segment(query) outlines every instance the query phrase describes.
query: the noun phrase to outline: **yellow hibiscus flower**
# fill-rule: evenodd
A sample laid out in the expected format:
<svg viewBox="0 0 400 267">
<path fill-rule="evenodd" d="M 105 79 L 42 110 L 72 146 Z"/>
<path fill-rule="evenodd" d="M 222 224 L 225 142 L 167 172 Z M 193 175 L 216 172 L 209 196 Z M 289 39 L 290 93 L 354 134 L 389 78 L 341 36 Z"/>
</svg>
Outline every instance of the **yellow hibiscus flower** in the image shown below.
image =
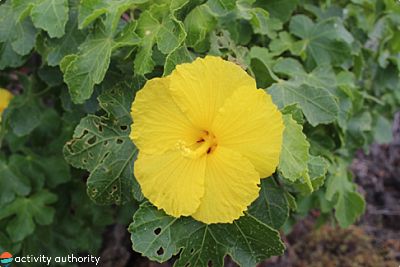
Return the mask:
<svg viewBox="0 0 400 267">
<path fill-rule="evenodd" d="M 0 89 L 0 120 L 1 122 L 1 117 L 3 112 L 7 107 L 9 104 L 9 103 L 13 97 L 13 96 L 8 90 L 1 88 Z"/>
<path fill-rule="evenodd" d="M 157 207 L 173 217 L 188 216 L 205 223 L 228 223 L 240 217 L 247 208 L 258 196 L 260 179 L 271 175 L 278 165 L 282 141 L 283 123 L 281 114 L 273 103 L 270 96 L 263 90 L 257 89 L 255 80 L 237 65 L 217 57 L 208 56 L 203 59 L 198 57 L 194 62 L 178 65 L 171 75 L 163 78 L 150 79 L 137 94 L 132 107 L 131 114 L 134 120 L 130 137 L 139 149 L 139 154 L 134 166 L 134 172 L 145 197 Z"/>
</svg>

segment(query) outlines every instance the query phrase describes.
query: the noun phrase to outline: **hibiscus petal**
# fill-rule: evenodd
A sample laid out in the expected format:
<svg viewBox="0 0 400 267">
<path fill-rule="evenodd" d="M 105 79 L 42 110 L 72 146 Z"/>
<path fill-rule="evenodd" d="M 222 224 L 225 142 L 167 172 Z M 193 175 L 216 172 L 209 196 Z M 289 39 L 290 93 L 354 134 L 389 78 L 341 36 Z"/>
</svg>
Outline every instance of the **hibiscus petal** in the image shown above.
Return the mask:
<svg viewBox="0 0 400 267">
<path fill-rule="evenodd" d="M 245 158 L 235 151 L 218 146 L 212 153 L 206 156 L 207 160 L 204 185 L 205 189 L 204 196 L 198 209 L 192 216 L 194 218 L 205 223 L 228 223 L 240 217 L 247 208 L 258 196 L 259 189 L 258 185 L 260 181 L 259 175 L 252 164 Z"/>
<path fill-rule="evenodd" d="M 213 124 L 212 130 L 217 139 L 218 145 L 228 148 L 240 153 L 243 156 L 249 159 L 259 173 L 261 177 L 268 177 L 273 173 L 278 165 L 282 142 L 282 137 L 284 128 L 281 114 L 273 103 L 271 97 L 264 90 L 247 87 L 241 87 L 229 98 L 219 112 Z"/>
<path fill-rule="evenodd" d="M 169 78 L 156 78 L 148 81 L 143 88 L 136 95 L 132 108 L 131 114 L 134 121 L 130 137 L 138 148 L 143 152 L 153 154 L 161 154 L 177 145 L 178 141 L 182 141 L 189 145 L 196 142 L 198 140 L 200 133 L 185 116 L 173 100 L 168 89 L 169 85 Z"/>
<path fill-rule="evenodd" d="M 204 58 L 197 58 L 194 62 L 178 65 L 172 73 L 170 77 L 171 81 L 170 86 L 171 93 L 175 101 L 181 109 L 186 114 L 193 124 L 205 130 L 209 129 L 219 109 L 224 103 L 227 98 L 237 89 L 242 86 L 256 87 L 254 79 L 247 74 L 244 70 L 237 65 L 229 61 L 225 61 L 218 57 L 208 56 Z"/>
<path fill-rule="evenodd" d="M 8 91 L 4 89 L 0 88 L 0 115 L 7 107 L 9 103 L 13 97 L 13 95 Z"/>
<path fill-rule="evenodd" d="M 204 194 L 204 180 L 206 161 L 206 156 L 200 158 L 192 159 L 183 156 L 180 150 L 170 150 L 161 155 L 151 155 L 140 152 L 136 161 L 134 169 L 135 176 L 141 187 L 144 196 L 150 200 L 157 208 L 162 209 L 168 214 L 177 217 L 189 215 L 196 211 Z"/>
</svg>

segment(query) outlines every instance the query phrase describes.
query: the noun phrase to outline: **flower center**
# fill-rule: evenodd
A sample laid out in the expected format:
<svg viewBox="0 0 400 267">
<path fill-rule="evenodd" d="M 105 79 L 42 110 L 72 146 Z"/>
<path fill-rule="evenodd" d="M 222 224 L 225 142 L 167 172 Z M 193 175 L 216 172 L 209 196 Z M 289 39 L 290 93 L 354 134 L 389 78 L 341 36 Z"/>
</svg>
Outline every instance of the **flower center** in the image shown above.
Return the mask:
<svg viewBox="0 0 400 267">
<path fill-rule="evenodd" d="M 215 149 L 217 146 L 217 141 L 215 136 L 207 131 L 203 131 L 196 143 L 190 146 L 187 145 L 184 141 L 180 140 L 178 142 L 178 148 L 181 150 L 182 154 L 186 157 L 193 158 L 198 158 L 202 156 L 207 154 L 211 154 Z"/>
</svg>

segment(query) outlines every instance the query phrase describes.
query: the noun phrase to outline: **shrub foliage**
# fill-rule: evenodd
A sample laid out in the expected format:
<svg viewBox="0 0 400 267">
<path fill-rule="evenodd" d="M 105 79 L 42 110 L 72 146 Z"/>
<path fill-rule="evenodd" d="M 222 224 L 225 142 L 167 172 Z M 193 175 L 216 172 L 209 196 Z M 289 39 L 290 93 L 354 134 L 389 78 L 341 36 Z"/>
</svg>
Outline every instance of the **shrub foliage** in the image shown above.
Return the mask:
<svg viewBox="0 0 400 267">
<path fill-rule="evenodd" d="M 134 250 L 153 260 L 163 262 L 177 254 L 176 266 L 222 266 L 224 256 L 228 254 L 241 266 L 253 266 L 270 256 L 282 254 L 284 249 L 278 230 L 290 231 L 291 225 L 314 208 L 321 211 L 320 221 L 336 222 L 342 227 L 351 226 L 363 212 L 365 204 L 347 168 L 358 148 L 366 149 L 373 142 L 385 143 L 391 140 L 390 118 L 400 103 L 400 3 L 395 0 L 355 0 L 347 1 L 301 0 L 80 0 L 4 0 L 0 5 L 0 86 L 10 90 L 16 95 L 2 116 L 0 138 L 0 248 L 17 253 L 60 255 L 70 250 L 95 252 L 99 249 L 103 227 L 116 221 L 128 224 Z M 269 93 L 284 115 L 285 131 L 281 158 L 277 172 L 261 184 L 260 196 L 249 208 L 245 215 L 232 224 L 205 225 L 190 218 L 173 218 L 158 210 L 144 199 L 132 172 L 137 150 L 129 138 L 131 120 L 130 109 L 135 93 L 150 78 L 169 74 L 177 65 L 208 54 L 219 56 L 239 64 L 255 78 L 258 86 Z"/>
</svg>

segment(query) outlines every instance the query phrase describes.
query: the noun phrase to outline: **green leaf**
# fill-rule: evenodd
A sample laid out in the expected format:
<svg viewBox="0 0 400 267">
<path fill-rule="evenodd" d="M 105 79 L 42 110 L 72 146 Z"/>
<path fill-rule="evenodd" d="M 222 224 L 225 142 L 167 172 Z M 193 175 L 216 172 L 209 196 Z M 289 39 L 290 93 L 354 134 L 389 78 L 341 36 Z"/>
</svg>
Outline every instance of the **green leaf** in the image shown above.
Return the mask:
<svg viewBox="0 0 400 267">
<path fill-rule="evenodd" d="M 269 17 L 269 13 L 265 10 L 261 8 L 252 8 L 249 12 L 251 15 L 250 23 L 253 28 L 254 33 L 263 35 L 267 35 L 270 39 L 275 39 L 277 35 L 276 32 L 277 31 L 282 29 L 282 24 L 278 19 L 272 18 Z"/>
<path fill-rule="evenodd" d="M 30 53 L 35 44 L 35 43 L 37 32 L 32 23 L 29 19 L 25 19 L 24 21 L 15 24 L 14 40 L 12 41 L 11 45 L 13 49 L 17 54 L 22 55 L 26 55 Z"/>
<path fill-rule="evenodd" d="M 289 29 L 291 33 L 305 41 L 306 45 L 306 52 L 308 57 L 314 61 L 318 65 L 331 64 L 340 64 L 349 58 L 350 52 L 350 48 L 348 44 L 349 40 L 349 36 L 345 35 L 339 30 L 344 28 L 339 20 L 326 20 L 316 24 L 309 18 L 303 15 L 297 15 L 291 18 Z"/>
<path fill-rule="evenodd" d="M 86 27 L 97 18 L 103 14 L 105 14 L 108 10 L 107 11 L 108 6 L 107 2 L 103 0 L 86 0 L 81 2 L 79 6 L 78 24 L 79 29 L 82 29 Z"/>
<path fill-rule="evenodd" d="M 372 117 L 369 111 L 363 111 L 365 112 L 353 114 L 348 122 L 347 128 L 348 128 L 347 134 L 348 142 L 349 142 L 353 145 L 360 147 L 364 146 L 367 144 L 370 137 L 369 135 L 372 129 Z"/>
<path fill-rule="evenodd" d="M 291 58 L 280 58 L 276 63 L 273 68 L 275 72 L 284 74 L 292 78 L 291 81 L 295 83 L 301 84 L 305 84 L 312 87 L 320 88 L 324 90 L 329 89 L 336 88 L 337 85 L 336 76 L 332 69 L 331 65 L 326 65 L 318 66 L 309 73 L 306 72 L 303 67 L 298 61 Z"/>
<path fill-rule="evenodd" d="M 281 110 L 282 114 L 291 114 L 293 119 L 299 124 L 303 125 L 306 121 L 305 121 L 303 113 L 300 108 L 299 108 L 297 104 L 292 104 L 294 105 L 289 105 L 285 107 L 285 108 Z"/>
<path fill-rule="evenodd" d="M 164 67 L 164 71 L 163 75 L 165 76 L 168 75 L 175 69 L 176 65 L 184 63 L 192 62 L 193 61 L 195 57 L 194 55 L 190 53 L 186 47 L 181 47 L 170 53 L 166 58 L 166 59 Z"/>
<path fill-rule="evenodd" d="M 183 23 L 177 20 L 172 16 L 170 16 L 163 20 L 160 26 L 159 30 L 157 34 L 157 45 L 160 51 L 165 54 L 169 54 L 182 44 L 186 38 L 186 34 Z"/>
<path fill-rule="evenodd" d="M 250 22 L 253 28 L 254 32 L 255 33 L 260 34 L 264 34 L 264 35 L 268 33 L 268 29 L 269 27 L 268 23 L 269 19 L 269 13 L 265 10 L 261 8 L 254 8 L 251 11 L 252 15 L 252 19 L 251 17 Z"/>
<path fill-rule="evenodd" d="M 9 167 L 12 172 L 17 176 L 19 181 L 24 181 L 31 185 L 31 191 L 38 191 L 42 190 L 46 178 L 40 165 L 41 162 L 34 156 L 26 156 L 18 154 L 13 154 L 9 159 Z"/>
<path fill-rule="evenodd" d="M 108 6 L 109 4 L 108 12 L 104 21 L 106 31 L 110 36 L 114 34 L 121 19 L 121 15 L 128 9 L 130 8 L 134 1 L 132 0 L 122 0 L 120 1 L 107 1 Z"/>
<path fill-rule="evenodd" d="M 338 200 L 335 206 L 335 216 L 339 223 L 340 227 L 348 227 L 356 221 L 364 212 L 365 206 L 365 202 L 363 198 L 359 193 L 355 192 L 347 192 L 347 193 L 339 195 Z"/>
<path fill-rule="evenodd" d="M 37 0 L 30 1 L 22 0 L 14 0 L 10 1 L 14 10 L 16 11 L 17 15 L 16 20 L 17 18 L 17 22 L 20 22 L 30 15 L 30 12 L 33 6 L 37 1 Z"/>
<path fill-rule="evenodd" d="M 46 176 L 46 185 L 50 188 L 54 188 L 71 180 L 70 166 L 66 162 L 62 155 L 58 155 L 56 156 L 52 156 L 48 157 L 40 158 L 40 162 L 42 169 Z M 60 151 L 61 153 L 61 148 Z"/>
<path fill-rule="evenodd" d="M 72 140 L 68 142 L 64 148 L 64 154 L 67 161 L 74 167 L 85 169 L 91 172 L 87 182 L 87 191 L 90 198 L 98 204 L 110 204 L 114 203 L 119 204 L 125 203 L 131 199 L 131 190 L 133 187 L 133 164 L 135 155 L 137 150 L 129 138 L 129 125 L 123 125 L 115 124 L 111 121 L 105 120 L 95 116 L 90 115 L 82 120 L 75 130 Z"/>
<path fill-rule="evenodd" d="M 24 62 L 24 58 L 13 50 L 11 45 L 9 42 L 5 42 L 7 43 L 0 44 L 0 70 L 2 70 L 8 67 L 17 67 L 21 66 Z"/>
<path fill-rule="evenodd" d="M 219 16 L 224 16 L 235 9 L 236 5 L 236 1 L 234 0 L 208 0 L 206 4 L 210 9 L 212 12 L 213 13 Z"/>
<path fill-rule="evenodd" d="M 44 30 L 48 33 L 51 38 L 58 38 L 63 36 L 65 32 L 65 26 L 67 22 L 68 18 L 68 0 L 39 0 L 34 5 L 31 11 L 31 17 L 35 27 L 40 28 Z"/>
<path fill-rule="evenodd" d="M 231 37 L 230 31 L 222 30 L 219 32 L 213 31 L 210 36 L 210 49 L 209 54 L 222 57 L 227 56 L 229 60 L 233 61 L 240 65 L 242 65 L 244 69 L 249 65 L 248 52 L 247 48 L 236 44 L 234 40 Z M 246 29 L 251 30 L 252 29 Z"/>
<path fill-rule="evenodd" d="M 283 119 L 285 127 L 283 135 L 283 141 L 281 154 L 278 169 L 282 174 L 285 178 L 293 182 L 308 174 L 308 167 L 307 163 L 309 158 L 309 149 L 310 145 L 302 131 L 302 126 L 298 124 L 293 120 L 291 115 L 284 115 Z"/>
<path fill-rule="evenodd" d="M 386 118 L 381 115 L 378 115 L 378 116 L 375 123 L 373 128 L 374 136 L 375 141 L 381 144 L 387 144 L 391 142 L 393 138 L 392 130 L 392 126 L 390 122 Z"/>
<path fill-rule="evenodd" d="M 302 40 L 300 41 L 296 41 L 288 32 L 284 31 L 283 31 L 279 33 L 279 37 L 277 38 L 273 38 L 269 46 L 270 50 L 276 55 L 279 55 L 286 51 L 290 51 L 293 55 L 297 55 L 303 57 L 306 47 L 306 42 Z"/>
<path fill-rule="evenodd" d="M 279 233 L 257 219 L 251 215 L 244 216 L 230 224 L 218 224 L 206 225 L 187 217 L 181 218 L 174 218 L 167 215 L 162 211 L 158 210 L 149 203 L 145 202 L 140 207 L 133 217 L 133 221 L 129 228 L 131 235 L 133 249 L 153 260 L 164 262 L 176 254 L 182 249 L 174 266 L 209 266 L 210 261 L 215 266 L 223 266 L 223 257 L 228 254 L 237 262 L 242 266 L 255 266 L 258 262 L 274 255 L 280 255 L 283 251 L 283 245 L 279 237 Z"/>
<path fill-rule="evenodd" d="M 313 72 L 307 74 L 302 67 L 297 61 L 290 59 L 286 59 L 278 62 L 273 68 L 275 72 L 286 74 L 294 78 L 288 81 L 281 80 L 271 86 L 267 90 L 272 96 L 274 101 L 281 109 L 288 105 L 297 104 L 299 105 L 310 124 L 314 126 L 321 124 L 326 124 L 336 120 L 338 113 L 338 105 L 335 98 L 328 89 L 336 84 L 335 77 L 331 72 L 329 67 L 319 67 L 313 70 Z"/>
<path fill-rule="evenodd" d="M 273 56 L 268 50 L 267 48 L 253 46 L 250 51 L 248 55 L 250 62 L 250 67 L 252 72 L 253 72 L 257 82 L 257 87 L 264 88 L 270 86 L 274 81 L 278 81 L 279 79 L 272 70 L 272 65 L 274 61 Z"/>
<path fill-rule="evenodd" d="M 11 203 L 2 208 L 0 215 L 0 220 L 8 217 L 13 216 L 9 224 L 7 225 L 6 230 L 14 242 L 22 241 L 25 238 L 34 232 L 36 224 L 43 225 L 49 225 L 53 220 L 55 210 L 47 205 L 57 202 L 57 196 L 47 191 L 41 191 L 31 196 L 24 198 L 20 197 L 16 199 Z"/>
<path fill-rule="evenodd" d="M 298 3 L 298 0 L 271 0 L 265 1 L 261 0 L 257 0 L 255 4 L 257 6 L 259 6 L 266 9 L 271 15 L 272 16 L 279 19 L 283 22 L 285 22 L 289 19 L 291 14 L 295 10 Z"/>
<path fill-rule="evenodd" d="M 132 199 L 132 192 L 136 198 L 140 198 L 140 193 L 138 183 L 134 180 L 133 169 L 133 165 L 137 151 L 136 148 L 129 138 L 131 119 L 130 118 L 130 104 L 133 99 L 133 91 L 129 88 L 117 86 L 99 98 L 100 104 L 109 114 L 109 118 L 102 118 L 92 115 L 83 118 L 80 123 L 76 128 L 72 140 L 67 143 L 64 148 L 64 155 L 66 160 L 74 167 L 88 170 L 90 173 L 87 183 L 87 190 L 88 194 L 92 200 L 99 204 L 122 204 Z"/>
<path fill-rule="evenodd" d="M 60 61 L 59 67 L 60 65 L 60 70 L 64 73 L 65 73 L 67 69 L 71 62 L 75 60 L 78 56 L 75 54 L 71 54 L 66 56 Z"/>
<path fill-rule="evenodd" d="M 18 10 L 12 6 L 11 1 L 8 2 L 0 6 L 0 69 L 3 69 L 7 67 L 15 67 L 20 66 L 23 62 L 22 56 L 29 54 L 34 46 L 37 32 L 29 18 L 19 21 L 19 16 L 20 14 Z"/>
<path fill-rule="evenodd" d="M 77 53 L 80 45 L 85 39 L 87 35 L 87 32 L 78 30 L 77 23 L 77 13 L 76 8 L 70 8 L 70 16 L 65 28 L 66 33 L 61 38 L 55 39 L 46 39 L 47 44 L 46 44 L 48 51 L 44 57 L 46 58 L 48 65 L 53 66 L 59 65 L 61 60 L 66 56 L 70 54 Z"/>
<path fill-rule="evenodd" d="M 256 0 L 238 0 L 236 3 L 237 9 L 237 13 L 238 17 L 247 20 L 251 20 L 253 16 L 251 12 L 252 11 L 252 7 L 255 1 Z"/>
<path fill-rule="evenodd" d="M 16 196 L 26 196 L 30 191 L 29 181 L 25 177 L 17 176 L 9 167 L 6 163 L 0 160 L 0 207 L 4 204 L 8 203 L 15 199 Z"/>
<path fill-rule="evenodd" d="M 249 213 L 264 223 L 274 228 L 274 229 L 278 229 L 285 223 L 289 216 L 289 206 L 287 198 L 285 196 L 285 192 L 282 187 L 278 186 L 272 178 L 261 179 L 261 184 L 260 195 L 257 199 L 249 208 Z"/>
<path fill-rule="evenodd" d="M 134 70 L 136 75 L 143 75 L 148 73 L 152 71 L 155 65 L 155 64 L 152 58 L 153 46 L 156 41 L 156 37 L 160 26 L 158 20 L 152 16 L 152 14 L 148 11 L 144 11 L 139 18 L 138 23 L 137 29 L 138 33 L 142 40 L 140 47 L 136 55 L 134 63 Z"/>
<path fill-rule="evenodd" d="M 131 0 L 117 0 L 112 1 L 104 0 L 85 0 L 80 2 L 78 13 L 78 25 L 79 29 L 83 29 L 102 15 L 106 13 L 106 19 L 103 21 L 106 26 L 106 31 L 111 35 L 115 30 L 117 26 L 121 16 L 121 14 L 137 1 Z"/>
<path fill-rule="evenodd" d="M 11 38 L 13 30 L 15 25 L 13 8 L 10 1 L 8 1 L 0 6 L 0 42 L 5 42 L 9 40 Z"/>
<path fill-rule="evenodd" d="M 132 121 L 130 110 L 133 99 L 133 91 L 130 85 L 125 83 L 117 85 L 112 89 L 105 92 L 98 97 L 99 104 L 101 108 L 107 112 L 108 117 L 116 121 L 120 124 L 131 125 Z"/>
<path fill-rule="evenodd" d="M 42 118 L 42 108 L 40 104 L 37 99 L 32 97 L 30 94 L 26 93 L 26 94 L 16 97 L 15 97 L 9 107 L 9 118 L 8 120 L 13 131 L 17 136 L 23 136 L 27 135 L 40 125 Z"/>
<path fill-rule="evenodd" d="M 333 166 L 332 175 L 328 179 L 326 183 L 326 199 L 334 203 L 335 211 L 335 216 L 339 223 L 340 227 L 347 227 L 354 223 L 359 216 L 364 212 L 365 207 L 365 203 L 363 198 L 360 194 L 356 192 L 356 185 L 350 181 L 351 175 L 347 169 L 347 164 L 342 160 L 337 163 L 337 166 Z"/>
<path fill-rule="evenodd" d="M 67 66 L 64 73 L 64 80 L 68 86 L 72 99 L 74 103 L 82 103 L 86 100 L 89 99 L 93 92 L 95 85 L 100 83 L 104 78 L 110 62 L 113 41 L 108 37 L 100 35 L 101 36 L 90 36 L 80 47 L 80 51 L 73 59 L 70 55 L 71 60 Z"/>
<path fill-rule="evenodd" d="M 213 30 L 216 24 L 216 20 L 211 14 L 208 6 L 204 5 L 200 5 L 193 9 L 187 16 L 184 21 L 186 32 L 187 32 L 186 45 L 190 47 L 198 48 L 202 48 L 203 43 L 206 39 L 207 35 Z"/>
<path fill-rule="evenodd" d="M 134 32 L 136 28 L 137 24 L 135 20 L 131 22 L 127 23 L 119 33 L 115 36 L 114 40 L 115 44 L 114 43 L 113 50 L 114 50 L 121 47 L 128 46 L 135 46 L 139 44 L 141 40 L 139 36 Z"/>
<path fill-rule="evenodd" d="M 308 162 L 309 178 L 311 182 L 312 187 L 311 189 L 307 181 L 303 179 L 298 180 L 294 186 L 301 194 L 306 195 L 311 193 L 314 191 L 318 190 L 324 183 L 326 176 L 326 175 L 328 168 L 328 164 L 326 160 L 322 157 L 320 156 L 313 156 L 311 154 Z"/>
</svg>

